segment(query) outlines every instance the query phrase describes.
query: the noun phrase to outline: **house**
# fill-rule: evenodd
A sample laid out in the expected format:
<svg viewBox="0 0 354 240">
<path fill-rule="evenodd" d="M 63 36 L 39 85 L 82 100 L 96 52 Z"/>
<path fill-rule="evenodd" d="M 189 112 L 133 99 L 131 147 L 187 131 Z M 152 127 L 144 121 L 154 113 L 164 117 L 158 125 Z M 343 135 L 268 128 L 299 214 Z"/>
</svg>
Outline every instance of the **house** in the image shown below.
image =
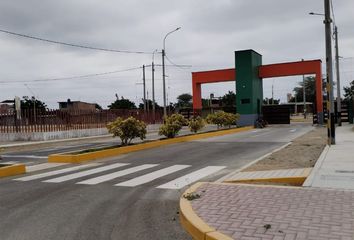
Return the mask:
<svg viewBox="0 0 354 240">
<path fill-rule="evenodd" d="M 7 100 L 0 102 L 0 113 L 8 113 L 9 111 L 13 111 L 14 109 L 14 100 Z"/>
<path fill-rule="evenodd" d="M 58 102 L 59 104 L 59 110 L 69 111 L 72 110 L 76 110 L 91 111 L 95 111 L 96 109 L 96 103 L 90 103 L 78 101 L 71 101 L 69 98 L 67 101 L 63 102 Z"/>
</svg>

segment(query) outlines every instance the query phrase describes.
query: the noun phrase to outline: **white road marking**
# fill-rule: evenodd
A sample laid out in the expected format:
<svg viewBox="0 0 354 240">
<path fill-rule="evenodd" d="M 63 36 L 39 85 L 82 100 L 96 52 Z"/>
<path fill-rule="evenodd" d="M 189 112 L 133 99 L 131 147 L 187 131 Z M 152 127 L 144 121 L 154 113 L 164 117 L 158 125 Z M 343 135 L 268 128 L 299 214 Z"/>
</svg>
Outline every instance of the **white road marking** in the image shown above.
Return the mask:
<svg viewBox="0 0 354 240">
<path fill-rule="evenodd" d="M 129 163 L 114 163 L 116 164 L 112 164 L 96 168 L 67 175 L 51 179 L 43 181 L 44 182 L 54 183 L 58 183 L 67 181 L 94 174 L 112 169 L 113 169 L 129 165 Z"/>
<path fill-rule="evenodd" d="M 44 159 L 48 158 L 48 156 L 44 156 L 28 155 L 2 155 L 2 157 L 11 158 L 33 158 L 40 159 Z"/>
<path fill-rule="evenodd" d="M 33 175 L 24 177 L 15 179 L 13 180 L 20 181 L 28 181 L 43 178 L 51 176 L 60 174 L 74 171 L 78 170 L 95 166 L 100 165 L 97 163 L 90 163 L 92 164 L 81 165 L 73 167 L 48 172 L 40 174 Z"/>
<path fill-rule="evenodd" d="M 219 171 L 225 168 L 227 166 L 210 166 L 203 168 L 181 177 L 166 183 L 157 187 L 157 188 L 164 189 L 180 189 L 202 178 Z"/>
<path fill-rule="evenodd" d="M 0 164 L 15 164 L 19 162 L 16 161 L 10 161 L 4 162 L 0 161 Z"/>
<path fill-rule="evenodd" d="M 76 183 L 76 184 L 80 184 L 93 185 L 108 181 L 116 178 L 130 174 L 147 169 L 160 165 L 158 164 L 145 164 L 143 165 L 134 167 L 119 171 L 113 173 L 100 176 L 90 179 Z"/>
<path fill-rule="evenodd" d="M 289 130 L 289 132 L 296 132 L 298 130 L 296 129 L 293 129 Z"/>
<path fill-rule="evenodd" d="M 43 163 L 41 164 L 34 165 L 28 166 L 26 168 L 26 172 L 32 172 L 36 171 L 43 170 L 56 167 L 66 165 L 70 163 Z"/>
<path fill-rule="evenodd" d="M 147 183 L 152 181 L 163 176 L 167 175 L 180 170 L 190 167 L 192 165 L 174 165 L 169 167 L 152 172 L 148 174 L 143 175 L 124 182 L 119 183 L 113 186 L 121 186 L 132 187 Z"/>
</svg>

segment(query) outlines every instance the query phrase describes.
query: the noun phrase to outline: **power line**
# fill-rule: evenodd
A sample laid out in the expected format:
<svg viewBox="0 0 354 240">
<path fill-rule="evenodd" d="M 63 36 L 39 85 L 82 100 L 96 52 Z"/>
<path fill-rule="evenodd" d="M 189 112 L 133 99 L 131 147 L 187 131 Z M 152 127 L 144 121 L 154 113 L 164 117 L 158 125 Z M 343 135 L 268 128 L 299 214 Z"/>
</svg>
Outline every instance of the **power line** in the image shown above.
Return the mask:
<svg viewBox="0 0 354 240">
<path fill-rule="evenodd" d="M 134 68 L 130 68 L 113 71 L 107 72 L 90 74 L 82 75 L 67 77 L 54 78 L 40 79 L 29 80 L 13 81 L 0 81 L 0 83 L 19 83 L 38 82 L 57 81 L 76 79 L 86 78 L 90 77 L 99 76 L 117 73 L 131 71 L 140 69 L 143 67 L 132 67 Z"/>
<path fill-rule="evenodd" d="M 165 56 L 168 61 L 169 62 L 174 66 L 182 69 L 185 70 L 184 68 L 189 68 L 193 66 L 191 65 L 180 65 L 176 64 L 168 58 L 168 57 L 165 53 Z"/>
<path fill-rule="evenodd" d="M 59 41 L 46 39 L 29 35 L 25 34 L 18 33 L 6 30 L 0 29 L 0 32 L 8 34 L 13 35 L 20 37 L 27 38 L 40 41 L 52 43 L 62 45 L 73 47 L 81 48 L 86 49 L 101 51 L 109 52 L 124 53 L 144 54 L 152 54 L 152 52 L 137 51 L 119 50 L 114 49 L 102 48 L 88 46 L 70 43 L 63 42 Z"/>
</svg>

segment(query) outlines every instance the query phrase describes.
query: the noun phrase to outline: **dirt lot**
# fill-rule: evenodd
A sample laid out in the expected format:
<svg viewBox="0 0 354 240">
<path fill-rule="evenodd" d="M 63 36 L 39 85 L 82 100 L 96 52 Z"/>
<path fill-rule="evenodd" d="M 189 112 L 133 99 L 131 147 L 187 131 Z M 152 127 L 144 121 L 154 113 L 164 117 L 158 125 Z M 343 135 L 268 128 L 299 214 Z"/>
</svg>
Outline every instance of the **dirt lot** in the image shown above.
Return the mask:
<svg viewBox="0 0 354 240">
<path fill-rule="evenodd" d="M 324 127 L 316 127 L 315 129 L 304 135 L 297 138 L 289 145 L 281 150 L 276 152 L 245 169 L 242 171 L 250 171 L 273 170 L 279 169 L 298 168 L 304 168 L 313 167 L 323 150 L 326 145 L 327 139 L 327 129 Z"/>
</svg>

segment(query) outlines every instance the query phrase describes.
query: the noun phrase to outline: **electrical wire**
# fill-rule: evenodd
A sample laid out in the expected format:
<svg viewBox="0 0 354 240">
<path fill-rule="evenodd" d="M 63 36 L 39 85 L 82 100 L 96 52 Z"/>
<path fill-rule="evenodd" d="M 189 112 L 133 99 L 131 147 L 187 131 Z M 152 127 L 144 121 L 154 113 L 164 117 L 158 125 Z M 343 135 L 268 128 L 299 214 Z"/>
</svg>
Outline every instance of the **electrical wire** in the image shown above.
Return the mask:
<svg viewBox="0 0 354 240">
<path fill-rule="evenodd" d="M 46 39 L 29 35 L 25 34 L 18 33 L 2 29 L 0 29 L 0 32 L 7 34 L 25 38 L 27 38 L 40 41 L 47 42 L 55 44 L 63 45 L 73 47 L 87 49 L 101 51 L 109 52 L 122 53 L 145 54 L 152 54 L 152 52 L 136 51 L 121 50 L 104 48 L 94 47 L 76 44 L 63 42 L 59 41 Z"/>
<path fill-rule="evenodd" d="M 168 58 L 168 57 L 165 53 L 165 56 L 168 62 L 169 62 L 174 66 L 182 69 L 185 70 L 185 68 L 190 68 L 193 66 L 191 65 L 180 65 L 176 64 Z"/>
<path fill-rule="evenodd" d="M 123 72 L 131 71 L 135 70 L 142 69 L 142 67 L 132 67 L 134 68 L 130 68 L 113 71 L 107 72 L 90 74 L 82 75 L 67 77 L 54 78 L 40 79 L 29 80 L 13 81 L 0 81 L 0 83 L 19 83 L 38 82 L 57 81 L 67 80 L 78 79 L 92 77 L 105 75 Z"/>
</svg>

